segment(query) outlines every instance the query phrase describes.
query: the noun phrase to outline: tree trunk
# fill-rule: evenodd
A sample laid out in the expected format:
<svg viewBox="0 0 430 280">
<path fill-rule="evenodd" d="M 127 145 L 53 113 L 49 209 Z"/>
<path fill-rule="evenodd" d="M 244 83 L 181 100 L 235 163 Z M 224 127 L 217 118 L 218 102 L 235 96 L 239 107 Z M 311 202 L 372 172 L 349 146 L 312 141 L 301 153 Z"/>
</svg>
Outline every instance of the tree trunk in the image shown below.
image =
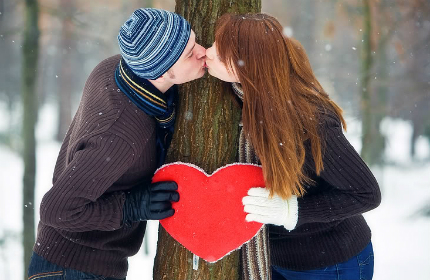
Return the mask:
<svg viewBox="0 0 430 280">
<path fill-rule="evenodd" d="M 234 104 L 230 84 L 224 83 L 206 75 L 205 77 L 187 84 L 180 87 L 180 97 L 174 137 L 167 158 L 167 162 L 179 161 L 192 163 L 204 169 L 207 173 L 211 173 L 220 167 L 235 161 L 237 152 L 238 132 L 238 124 L 240 120 L 240 109 Z M 211 264 L 199 259 L 198 269 L 193 271 L 193 254 L 176 241 L 160 226 L 157 251 L 154 266 L 154 280 L 168 280 L 172 279 L 189 280 L 220 280 L 224 279 L 233 280 L 240 278 L 238 250 L 215 263 Z M 190 23 L 197 36 L 197 41 L 205 47 L 209 47 L 213 43 L 216 18 L 227 12 L 261 12 L 261 0 L 242 0 L 238 1 L 222 0 L 176 0 L 176 12 L 186 18 Z"/>
<path fill-rule="evenodd" d="M 25 0 L 25 23 L 23 43 L 22 78 L 23 129 L 23 140 L 24 144 L 23 149 L 24 173 L 23 180 L 23 225 L 24 273 L 24 279 L 26 279 L 27 271 L 35 239 L 34 202 L 36 162 L 36 151 L 35 126 L 37 119 L 38 102 L 36 95 L 36 85 L 39 39 L 38 16 L 38 5 L 37 0 Z"/>
<path fill-rule="evenodd" d="M 74 64 L 72 60 L 72 52 L 75 51 L 76 41 L 73 37 L 73 25 L 72 18 L 74 10 L 73 1 L 61 1 L 60 4 L 62 19 L 62 28 L 60 46 L 60 59 L 61 63 L 59 77 L 58 76 L 59 83 L 57 95 L 58 101 L 58 123 L 56 140 L 61 142 L 63 140 L 72 120 L 72 92 L 73 88 L 72 83 L 72 72 L 78 70 L 73 68 Z"/>
<path fill-rule="evenodd" d="M 3 14 L 5 10 L 4 7 L 4 1 L 2 0 L 0 0 L 0 11 L 3 13 L 0 13 L 0 22 L 3 21 Z"/>
<path fill-rule="evenodd" d="M 412 122 L 412 131 L 410 147 L 410 152 L 411 158 L 414 158 L 416 155 L 416 148 L 415 144 L 417 140 L 419 135 L 418 132 L 417 124 L 413 121 Z"/>
<path fill-rule="evenodd" d="M 374 57 L 377 62 L 377 77 L 378 83 L 376 83 L 376 89 L 375 93 L 376 95 L 374 99 L 372 99 L 373 106 L 371 106 L 372 110 L 372 121 L 370 141 L 370 152 L 368 156 L 368 164 L 373 165 L 379 165 L 383 164 L 383 157 L 385 148 L 385 144 L 386 140 L 384 135 L 380 132 L 380 126 L 382 121 L 387 114 L 387 104 L 388 82 L 388 59 L 385 45 L 384 47 L 379 48 L 378 57 Z"/>
<path fill-rule="evenodd" d="M 361 101 L 362 125 L 362 145 L 361 156 L 368 164 L 371 156 L 371 151 L 370 147 L 371 143 L 372 117 L 371 109 L 370 78 L 370 71 L 372 66 L 371 45 L 371 34 L 372 30 L 371 21 L 370 0 L 363 0 L 363 18 L 364 22 L 363 27 L 363 33 L 361 67 L 360 79 Z"/>
<path fill-rule="evenodd" d="M 379 3 L 373 3 L 371 8 L 369 2 L 365 3 L 364 15 L 366 23 L 364 29 L 364 52 L 365 52 L 362 66 L 362 82 L 363 94 L 364 106 L 362 107 L 363 119 L 363 144 L 362 155 L 364 160 L 370 165 L 381 165 L 384 159 L 383 158 L 385 146 L 385 137 L 380 130 L 380 125 L 383 119 L 387 114 L 388 74 L 388 62 L 387 45 L 390 32 L 383 37 L 380 36 L 382 28 L 376 19 L 376 15 L 382 13 L 384 8 L 385 2 Z M 377 47 L 372 58 L 372 38 L 375 40 Z M 372 66 L 377 70 L 372 75 L 371 70 Z M 370 85 L 371 81 L 374 81 L 374 91 Z"/>
</svg>

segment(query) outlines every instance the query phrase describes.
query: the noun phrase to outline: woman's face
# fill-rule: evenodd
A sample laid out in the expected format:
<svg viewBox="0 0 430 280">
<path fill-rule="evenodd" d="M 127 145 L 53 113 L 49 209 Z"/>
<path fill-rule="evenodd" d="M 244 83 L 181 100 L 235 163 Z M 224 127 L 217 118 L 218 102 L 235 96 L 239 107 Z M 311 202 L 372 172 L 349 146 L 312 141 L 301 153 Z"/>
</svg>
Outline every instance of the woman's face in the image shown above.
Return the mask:
<svg viewBox="0 0 430 280">
<path fill-rule="evenodd" d="M 208 70 L 209 74 L 221 80 L 228 82 L 239 82 L 239 80 L 233 70 L 228 69 L 226 65 L 220 60 L 218 55 L 217 53 L 216 42 L 214 42 L 212 46 L 206 50 L 206 66 Z"/>
</svg>

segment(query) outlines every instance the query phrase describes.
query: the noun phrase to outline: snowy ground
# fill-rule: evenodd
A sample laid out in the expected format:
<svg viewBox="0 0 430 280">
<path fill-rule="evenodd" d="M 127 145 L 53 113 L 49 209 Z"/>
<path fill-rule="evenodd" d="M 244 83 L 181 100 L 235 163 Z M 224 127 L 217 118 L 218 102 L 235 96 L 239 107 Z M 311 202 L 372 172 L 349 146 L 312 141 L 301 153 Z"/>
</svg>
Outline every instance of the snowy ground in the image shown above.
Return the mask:
<svg viewBox="0 0 430 280">
<path fill-rule="evenodd" d="M 430 280 L 430 218 L 414 215 L 426 204 L 430 204 L 430 162 L 422 160 L 428 158 L 430 154 L 428 144 L 425 139 L 420 139 L 418 160 L 413 161 L 407 156 L 410 127 L 406 122 L 395 120 L 386 120 L 382 128 L 385 133 L 390 133 L 390 140 L 387 149 L 387 157 L 398 164 L 373 170 L 381 186 L 383 197 L 380 207 L 364 215 L 373 231 L 373 244 L 375 252 L 375 280 L 403 280 L 407 279 L 420 280 Z M 52 110 L 48 107 L 43 110 L 39 120 L 40 125 L 37 132 L 39 142 L 37 152 L 37 187 L 36 206 L 29 205 L 22 201 L 21 191 L 23 166 L 19 156 L 0 144 L 0 187 L 3 194 L 0 198 L 0 279 L 15 280 L 22 280 L 22 254 L 20 244 L 22 205 L 38 208 L 42 196 L 49 189 L 53 169 L 60 144 L 52 141 L 51 137 L 53 133 L 52 128 L 56 125 L 49 125 L 52 118 Z M 153 222 L 149 224 L 147 231 L 149 255 L 145 255 L 142 249 L 136 256 L 130 258 L 130 267 L 128 280 L 151 279 L 153 258 L 155 253 L 158 223 Z M 347 136 L 353 145 L 359 150 L 359 128 L 352 120 L 348 120 L 350 132 Z"/>
</svg>

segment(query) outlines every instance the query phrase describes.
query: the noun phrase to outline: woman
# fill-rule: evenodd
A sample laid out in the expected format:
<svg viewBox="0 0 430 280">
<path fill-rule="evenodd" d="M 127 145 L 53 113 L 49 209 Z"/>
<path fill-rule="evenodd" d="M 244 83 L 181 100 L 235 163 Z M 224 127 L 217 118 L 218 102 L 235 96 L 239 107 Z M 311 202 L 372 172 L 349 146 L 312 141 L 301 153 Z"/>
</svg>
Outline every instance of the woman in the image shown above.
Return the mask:
<svg viewBox="0 0 430 280">
<path fill-rule="evenodd" d="M 222 80 L 232 83 L 236 93 L 242 101 L 242 128 L 240 149 L 251 144 L 262 166 L 266 184 L 266 189 L 253 188 L 243 200 L 248 221 L 255 221 L 268 224 L 272 279 L 371 279 L 373 274 L 373 251 L 371 241 L 371 232 L 362 214 L 380 205 L 381 196 L 378 184 L 371 172 L 343 134 L 342 127 L 346 128 L 341 109 L 331 100 L 314 75 L 304 49 L 298 41 L 284 36 L 282 27 L 275 18 L 264 14 L 250 14 L 238 15 L 226 14 L 219 19 L 216 28 L 215 43 L 206 52 L 208 73 Z"/>
</svg>

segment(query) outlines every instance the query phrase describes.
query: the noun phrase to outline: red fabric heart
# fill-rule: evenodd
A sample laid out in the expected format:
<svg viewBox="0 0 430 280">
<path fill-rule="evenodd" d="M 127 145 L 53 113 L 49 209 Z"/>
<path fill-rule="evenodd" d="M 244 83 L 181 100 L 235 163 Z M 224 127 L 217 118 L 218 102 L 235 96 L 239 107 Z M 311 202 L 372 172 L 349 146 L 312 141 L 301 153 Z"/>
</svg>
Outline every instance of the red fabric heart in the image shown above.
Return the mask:
<svg viewBox="0 0 430 280">
<path fill-rule="evenodd" d="M 253 187 L 264 187 L 264 180 L 261 166 L 246 164 L 231 164 L 216 170 L 212 175 L 208 175 L 201 169 L 194 165 L 177 162 L 160 167 L 154 175 L 153 182 L 166 181 L 175 181 L 178 185 L 178 191 L 180 195 L 180 200 L 172 205 L 176 213 L 171 217 L 160 221 L 161 224 L 171 236 L 194 254 L 209 262 L 215 262 L 231 252 L 239 248 L 257 234 L 263 224 L 245 221 L 246 214 L 243 209 L 242 198 L 247 195 L 247 191 Z"/>
</svg>

